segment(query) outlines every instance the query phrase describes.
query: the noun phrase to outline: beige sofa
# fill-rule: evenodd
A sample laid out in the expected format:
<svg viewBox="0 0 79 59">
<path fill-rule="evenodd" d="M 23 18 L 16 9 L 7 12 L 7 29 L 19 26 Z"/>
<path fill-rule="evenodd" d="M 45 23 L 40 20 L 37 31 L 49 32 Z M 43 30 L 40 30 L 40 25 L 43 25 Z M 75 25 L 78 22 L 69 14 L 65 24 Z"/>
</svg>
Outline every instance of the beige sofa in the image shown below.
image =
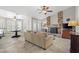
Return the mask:
<svg viewBox="0 0 79 59">
<path fill-rule="evenodd" d="M 24 33 L 25 39 L 25 41 L 27 41 L 40 47 L 44 49 L 46 49 L 50 46 L 52 45 L 53 39 L 52 35 L 48 35 L 48 33 L 42 32 L 35 32 L 29 31 Z"/>
</svg>

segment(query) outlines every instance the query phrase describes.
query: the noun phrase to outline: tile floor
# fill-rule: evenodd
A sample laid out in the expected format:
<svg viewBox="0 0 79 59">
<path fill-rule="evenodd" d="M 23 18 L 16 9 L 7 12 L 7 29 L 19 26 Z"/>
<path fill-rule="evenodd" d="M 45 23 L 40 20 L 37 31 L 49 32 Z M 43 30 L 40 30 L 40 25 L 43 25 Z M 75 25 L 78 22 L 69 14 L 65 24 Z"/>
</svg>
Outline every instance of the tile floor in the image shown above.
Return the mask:
<svg viewBox="0 0 79 59">
<path fill-rule="evenodd" d="M 7 35 L 1 39 L 0 40 L 0 53 L 69 53 L 70 47 L 70 40 L 68 39 L 64 39 L 57 37 L 55 37 L 55 39 L 52 46 L 51 46 L 46 50 L 44 50 L 34 45 L 27 42 L 27 40 L 25 43 L 25 40 L 23 36 L 23 34 L 21 37 L 17 38 L 11 38 L 12 35 Z"/>
</svg>

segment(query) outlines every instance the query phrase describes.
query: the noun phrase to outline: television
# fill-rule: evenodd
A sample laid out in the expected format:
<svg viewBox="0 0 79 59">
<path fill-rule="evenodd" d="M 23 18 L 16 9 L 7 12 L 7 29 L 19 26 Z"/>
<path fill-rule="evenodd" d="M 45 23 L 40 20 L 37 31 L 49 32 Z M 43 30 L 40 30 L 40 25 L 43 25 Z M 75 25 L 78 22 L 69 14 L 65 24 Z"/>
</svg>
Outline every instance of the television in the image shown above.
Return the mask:
<svg viewBox="0 0 79 59">
<path fill-rule="evenodd" d="M 58 33 L 58 28 L 56 27 L 51 27 L 50 29 L 50 33 Z"/>
<path fill-rule="evenodd" d="M 63 24 L 63 28 L 66 29 L 72 29 L 74 27 L 72 26 L 68 26 L 68 23 L 64 23 L 66 24 Z"/>
</svg>

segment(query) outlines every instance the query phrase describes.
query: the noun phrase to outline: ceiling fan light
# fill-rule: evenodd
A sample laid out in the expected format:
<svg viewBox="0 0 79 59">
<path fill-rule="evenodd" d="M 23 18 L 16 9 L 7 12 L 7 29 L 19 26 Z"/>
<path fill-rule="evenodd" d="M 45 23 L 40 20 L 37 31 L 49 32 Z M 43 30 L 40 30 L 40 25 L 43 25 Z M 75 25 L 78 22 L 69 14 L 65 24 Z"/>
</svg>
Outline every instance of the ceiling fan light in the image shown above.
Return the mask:
<svg viewBox="0 0 79 59">
<path fill-rule="evenodd" d="M 42 11 L 43 13 L 47 13 L 47 11 Z"/>
</svg>

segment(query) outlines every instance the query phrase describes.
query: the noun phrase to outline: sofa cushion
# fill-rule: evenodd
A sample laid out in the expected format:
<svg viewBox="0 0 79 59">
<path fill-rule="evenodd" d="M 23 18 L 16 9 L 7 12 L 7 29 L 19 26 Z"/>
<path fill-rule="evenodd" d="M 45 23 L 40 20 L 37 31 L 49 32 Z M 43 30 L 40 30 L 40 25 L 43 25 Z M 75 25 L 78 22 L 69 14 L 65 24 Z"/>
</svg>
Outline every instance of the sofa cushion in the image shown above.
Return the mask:
<svg viewBox="0 0 79 59">
<path fill-rule="evenodd" d="M 40 37 L 47 37 L 47 33 L 45 32 L 37 32 L 36 35 Z"/>
</svg>

